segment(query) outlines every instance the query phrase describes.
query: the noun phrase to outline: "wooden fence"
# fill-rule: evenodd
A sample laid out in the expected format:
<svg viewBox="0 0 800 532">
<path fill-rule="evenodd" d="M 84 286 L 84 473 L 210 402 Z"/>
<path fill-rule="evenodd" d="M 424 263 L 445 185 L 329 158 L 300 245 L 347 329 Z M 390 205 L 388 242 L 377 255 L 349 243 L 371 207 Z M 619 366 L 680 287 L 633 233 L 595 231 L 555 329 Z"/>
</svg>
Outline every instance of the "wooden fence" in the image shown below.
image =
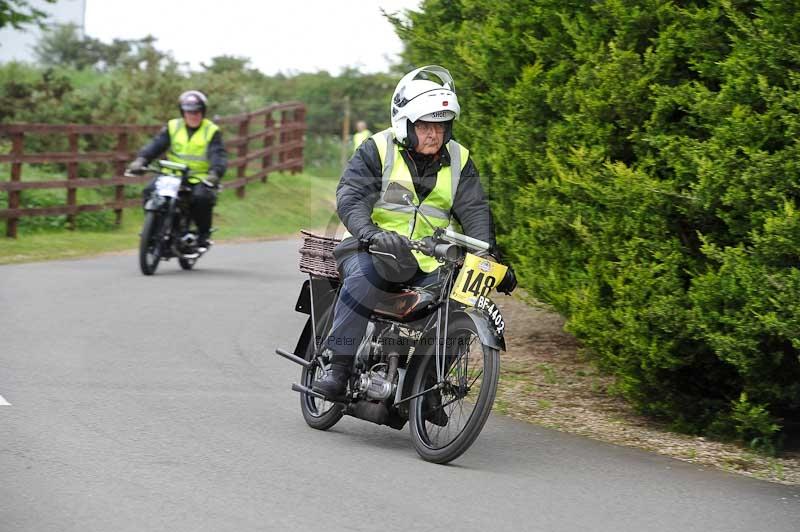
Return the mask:
<svg viewBox="0 0 800 532">
<path fill-rule="evenodd" d="M 125 198 L 125 186 L 142 184 L 150 180 L 150 176 L 127 177 L 123 175 L 127 163 L 133 159 L 139 146 L 131 146 L 131 138 L 135 135 L 155 134 L 164 125 L 100 125 L 0 124 L 0 136 L 10 137 L 11 149 L 7 155 L 0 155 L 0 163 L 11 163 L 10 181 L 0 181 L 0 192 L 8 193 L 8 208 L 0 209 L 0 219 L 6 219 L 6 236 L 16 238 L 19 218 L 29 216 L 67 215 L 67 228 L 74 229 L 75 215 L 84 212 L 115 210 L 117 225 L 122 221 L 123 208 L 141 205 L 141 198 Z M 218 118 L 214 121 L 224 130 L 223 138 L 228 154 L 228 169 L 222 186 L 235 189 L 239 198 L 245 197 L 247 183 L 259 179 L 265 183 L 270 172 L 281 171 L 302 171 L 305 123 L 305 108 L 302 103 L 288 102 L 269 106 L 250 113 Z M 22 191 L 34 189 L 67 189 L 66 204 L 46 207 L 22 207 Z M 26 136 L 59 135 L 68 139 L 68 152 L 25 153 Z M 66 165 L 66 179 L 42 181 L 22 181 L 22 165 L 43 164 Z M 77 188 L 115 187 L 114 201 L 92 204 L 77 204 Z M 79 139 L 84 135 L 115 136 L 115 148 L 109 152 L 81 152 Z M 111 163 L 114 175 L 98 177 L 79 177 L 79 163 Z"/>
</svg>

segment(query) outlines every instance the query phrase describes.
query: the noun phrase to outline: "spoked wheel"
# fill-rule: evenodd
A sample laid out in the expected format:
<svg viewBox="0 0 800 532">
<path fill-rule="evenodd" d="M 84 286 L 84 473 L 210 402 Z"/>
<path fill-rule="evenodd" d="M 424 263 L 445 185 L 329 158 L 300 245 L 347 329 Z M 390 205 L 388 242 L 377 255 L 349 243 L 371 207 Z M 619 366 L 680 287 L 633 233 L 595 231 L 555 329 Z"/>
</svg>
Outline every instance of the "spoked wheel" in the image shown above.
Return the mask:
<svg viewBox="0 0 800 532">
<path fill-rule="evenodd" d="M 154 274 L 158 266 L 161 256 L 161 245 L 159 238 L 162 216 L 158 213 L 154 211 L 147 211 L 145 217 L 140 239 L 139 260 L 141 272 L 145 275 L 150 275 Z"/>
<path fill-rule="evenodd" d="M 482 344 L 471 319 L 463 315 L 452 320 L 449 325 L 443 382 L 437 385 L 437 362 L 432 349 L 429 356 L 425 356 L 414 378 L 411 395 L 430 390 L 425 394 L 411 401 L 409 416 L 411 435 L 418 454 L 427 461 L 444 464 L 451 461 L 463 454 L 477 438 L 489 415 L 494 401 L 499 375 L 499 354 L 497 350 Z"/>
<path fill-rule="evenodd" d="M 343 417 L 342 406 L 304 393 L 300 393 L 301 410 L 306 423 L 311 427 L 320 430 L 327 430 L 336 424 Z M 303 369 L 301 375 L 301 385 L 312 388 L 313 382 L 323 376 L 323 369 L 317 361 L 308 368 Z M 312 338 L 308 345 L 305 355 L 305 360 L 313 360 L 315 353 L 314 339 Z M 327 321 L 325 315 L 318 321 L 323 324 Z"/>
</svg>

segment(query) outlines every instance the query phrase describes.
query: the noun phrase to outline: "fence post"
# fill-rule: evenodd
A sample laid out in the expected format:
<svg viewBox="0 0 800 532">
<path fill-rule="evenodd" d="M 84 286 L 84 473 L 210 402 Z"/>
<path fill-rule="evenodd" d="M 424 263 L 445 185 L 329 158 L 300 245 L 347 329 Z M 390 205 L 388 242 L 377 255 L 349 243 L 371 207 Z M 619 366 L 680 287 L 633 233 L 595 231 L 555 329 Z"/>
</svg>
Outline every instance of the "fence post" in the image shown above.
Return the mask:
<svg viewBox="0 0 800 532">
<path fill-rule="evenodd" d="M 263 156 L 262 161 L 262 182 L 267 183 L 267 173 L 271 165 L 272 157 L 272 152 L 271 148 L 274 144 L 274 120 L 271 111 L 265 115 L 265 120 L 264 125 L 265 129 L 264 144 L 263 148 L 271 150 Z"/>
<path fill-rule="evenodd" d="M 117 144 L 116 147 L 117 157 L 123 153 L 127 155 L 128 143 L 128 133 L 124 131 L 118 134 Z M 116 177 L 122 177 L 124 174 L 126 165 L 124 160 L 117 159 L 114 163 Z M 115 188 L 115 201 L 121 203 L 124 199 L 124 185 L 117 185 Z M 122 221 L 123 213 L 122 207 L 115 209 L 115 224 L 120 225 Z"/>
<path fill-rule="evenodd" d="M 297 173 L 303 171 L 303 161 L 304 141 L 295 150 L 295 155 L 297 159 L 297 163 L 294 169 Z M 295 111 L 295 119 L 296 125 L 301 126 L 305 123 L 305 106 L 300 106 Z M 302 141 L 304 137 L 305 131 L 302 127 L 296 130 L 295 138 L 299 141 Z"/>
<path fill-rule="evenodd" d="M 18 158 L 22 156 L 24 145 L 24 132 L 12 133 L 12 144 L 11 155 Z M 6 233 L 8 238 L 17 238 L 18 217 L 9 217 L 6 222 L 7 228 Z M 20 206 L 20 190 L 10 190 L 8 193 L 8 201 L 9 209 L 18 209 Z M 14 161 L 11 165 L 11 182 L 21 182 L 22 163 Z"/>
<path fill-rule="evenodd" d="M 69 182 L 78 178 L 78 161 L 73 161 L 67 163 L 67 177 L 68 181 L 67 192 L 67 206 L 71 207 L 76 205 L 77 189 L 69 187 Z M 68 134 L 69 142 L 69 154 L 78 155 L 79 138 L 77 133 L 72 132 Z M 67 227 L 70 231 L 75 229 L 75 213 L 67 213 Z"/>
<path fill-rule="evenodd" d="M 285 131 L 288 124 L 288 110 L 282 110 L 281 115 L 279 141 L 278 161 L 282 171 L 286 170 L 283 166 L 287 158 L 287 155 L 285 149 L 285 145 L 288 139 L 288 133 Z"/>
<path fill-rule="evenodd" d="M 238 152 L 238 157 L 241 158 L 247 156 L 249 142 L 246 137 L 249 135 L 249 129 L 250 115 L 248 114 L 246 118 L 239 124 L 239 138 L 245 141 L 239 145 Z M 237 170 L 237 177 L 241 178 L 245 177 L 247 166 L 247 160 L 239 163 Z M 244 198 L 246 190 L 246 183 L 242 183 L 237 189 L 237 197 Z"/>
</svg>

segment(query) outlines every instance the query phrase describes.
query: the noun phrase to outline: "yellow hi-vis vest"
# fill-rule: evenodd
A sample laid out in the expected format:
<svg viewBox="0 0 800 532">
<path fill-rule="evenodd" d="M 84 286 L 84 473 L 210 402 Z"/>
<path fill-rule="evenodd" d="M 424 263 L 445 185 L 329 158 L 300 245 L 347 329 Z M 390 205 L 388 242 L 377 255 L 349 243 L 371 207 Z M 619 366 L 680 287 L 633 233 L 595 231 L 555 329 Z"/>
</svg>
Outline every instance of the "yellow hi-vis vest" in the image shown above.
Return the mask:
<svg viewBox="0 0 800 532">
<path fill-rule="evenodd" d="M 383 196 L 390 182 L 398 182 L 412 192 L 412 200 L 435 228 L 447 228 L 451 223 L 451 211 L 463 168 L 468 161 L 469 151 L 453 140 L 448 142 L 447 149 L 451 158 L 451 166 L 442 166 L 438 173 L 435 186 L 425 200 L 420 202 L 415 190 L 410 171 L 400 152 L 400 148 L 393 140 L 391 128 L 371 136 L 378 149 L 383 170 L 381 196 L 374 206 L 371 217 L 374 223 L 383 230 L 394 231 L 415 240 L 428 236 L 432 236 L 434 231 L 416 212 L 411 206 L 394 204 L 383 201 Z M 422 271 L 432 273 L 439 265 L 435 258 L 412 251 Z"/>
<path fill-rule="evenodd" d="M 362 143 L 373 135 L 370 130 L 366 129 L 366 130 L 355 133 L 353 137 L 353 154 Z"/>
<path fill-rule="evenodd" d="M 174 162 L 185 164 L 191 169 L 192 175 L 189 179 L 189 183 L 197 183 L 208 176 L 209 166 L 207 155 L 207 149 L 210 142 L 219 127 L 211 121 L 204 118 L 198 128 L 190 138 L 183 118 L 179 118 L 168 121 L 168 130 L 170 138 L 170 148 L 167 154 L 167 159 Z"/>
</svg>

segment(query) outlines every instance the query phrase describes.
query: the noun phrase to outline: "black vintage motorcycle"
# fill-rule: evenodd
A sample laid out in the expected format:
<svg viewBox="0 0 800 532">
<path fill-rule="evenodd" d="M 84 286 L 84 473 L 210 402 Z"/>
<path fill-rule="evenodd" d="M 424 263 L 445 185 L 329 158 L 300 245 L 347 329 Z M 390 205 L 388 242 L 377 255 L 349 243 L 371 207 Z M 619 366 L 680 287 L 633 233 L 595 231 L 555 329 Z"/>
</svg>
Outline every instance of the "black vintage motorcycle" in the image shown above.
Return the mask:
<svg viewBox="0 0 800 532">
<path fill-rule="evenodd" d="M 145 167 L 144 171 L 157 174 L 152 194 L 144 204 L 145 216 L 140 236 L 139 261 L 141 272 L 145 275 L 154 275 L 160 261 L 177 257 L 180 267 L 185 270 L 191 270 L 197 261 L 208 249 L 198 247 L 198 231 L 192 222 L 190 214 L 191 186 L 188 182 L 191 173 L 187 165 L 166 160 L 159 160 L 156 166 Z M 213 183 L 203 180 L 205 186 L 214 187 Z"/>
<path fill-rule="evenodd" d="M 433 237 L 411 242 L 412 249 L 436 258 L 441 263 L 437 281 L 427 286 L 411 286 L 400 289 L 373 309 L 365 335 L 357 351 L 345 398 L 330 399 L 313 390 L 311 385 L 330 367 L 323 346 L 332 325 L 333 310 L 341 285 L 331 251 L 337 240 L 307 233 L 301 255 L 301 270 L 310 273 L 310 278 L 304 282 L 295 309 L 310 316 L 293 352 L 277 349 L 278 354 L 302 366 L 300 381 L 291 387 L 300 393 L 302 415 L 309 426 L 321 430 L 330 429 L 345 414 L 401 430 L 408 420 L 416 452 L 425 460 L 436 463 L 449 463 L 466 451 L 479 435 L 491 411 L 499 379 L 499 350 L 506 350 L 503 334 L 505 324 L 498 308 L 488 296 L 505 274 L 506 267 L 466 252 L 488 250 L 489 244 L 449 230 L 437 229 Z M 384 201 L 415 207 L 408 190 L 392 182 L 384 194 Z"/>
</svg>

